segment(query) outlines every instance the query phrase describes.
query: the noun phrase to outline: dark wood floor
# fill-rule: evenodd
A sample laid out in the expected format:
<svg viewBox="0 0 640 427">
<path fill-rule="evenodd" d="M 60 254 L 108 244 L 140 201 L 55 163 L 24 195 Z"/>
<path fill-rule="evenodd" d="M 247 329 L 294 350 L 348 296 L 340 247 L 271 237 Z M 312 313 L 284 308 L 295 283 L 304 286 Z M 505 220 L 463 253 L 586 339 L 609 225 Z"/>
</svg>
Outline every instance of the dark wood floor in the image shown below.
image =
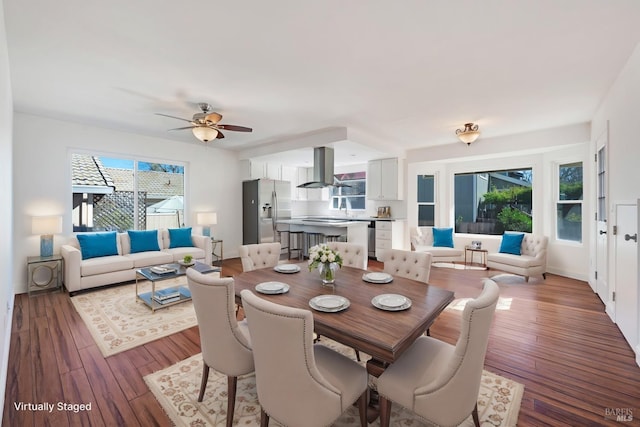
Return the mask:
<svg viewBox="0 0 640 427">
<path fill-rule="evenodd" d="M 635 417 L 634 421 L 623 425 L 640 425 L 640 368 L 635 364 L 634 355 L 617 328 L 604 313 L 604 306 L 586 283 L 548 274 L 546 281 L 500 285 L 504 308 L 496 312 L 484 368 L 524 384 L 525 391 L 519 418 L 519 426 L 566 425 L 576 426 L 603 425 L 622 425 L 605 419 L 606 411 L 630 409 Z M 65 292 L 28 298 L 25 294 L 16 296 L 12 331 L 3 426 L 134 426 L 171 425 L 170 421 L 144 383 L 143 376 L 171 365 L 200 351 L 198 331 L 196 327 L 104 359 Z M 481 279 L 497 272 L 433 268 L 430 282 L 434 285 L 453 290 L 457 298 L 474 297 L 481 291 Z M 92 411 L 76 412 L 19 411 L 15 408 L 19 402 L 28 403 L 56 402 L 91 403 Z M 431 329 L 432 336 L 454 343 L 459 332 L 459 317 L 453 312 L 444 312 Z M 233 275 L 242 271 L 239 258 L 224 262 L 223 275 Z M 381 270 L 381 264 L 371 260 L 369 270 Z"/>
</svg>

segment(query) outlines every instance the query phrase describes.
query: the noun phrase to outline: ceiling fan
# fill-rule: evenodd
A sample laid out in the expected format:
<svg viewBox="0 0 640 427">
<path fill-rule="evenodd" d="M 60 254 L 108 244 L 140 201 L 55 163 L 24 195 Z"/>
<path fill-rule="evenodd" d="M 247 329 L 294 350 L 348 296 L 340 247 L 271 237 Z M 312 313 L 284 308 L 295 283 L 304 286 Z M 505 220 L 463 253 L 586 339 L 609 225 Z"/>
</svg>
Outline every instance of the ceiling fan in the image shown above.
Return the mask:
<svg viewBox="0 0 640 427">
<path fill-rule="evenodd" d="M 207 142 L 216 139 L 221 139 L 225 137 L 220 130 L 224 130 L 244 132 L 252 132 L 252 128 L 242 126 L 225 124 L 218 124 L 222 118 L 221 114 L 212 111 L 212 107 L 207 103 L 198 103 L 201 112 L 194 114 L 191 120 L 165 114 L 159 113 L 154 113 L 157 115 L 173 118 L 191 123 L 192 125 L 178 128 L 170 129 L 170 131 L 191 129 L 194 136 L 203 142 Z"/>
</svg>

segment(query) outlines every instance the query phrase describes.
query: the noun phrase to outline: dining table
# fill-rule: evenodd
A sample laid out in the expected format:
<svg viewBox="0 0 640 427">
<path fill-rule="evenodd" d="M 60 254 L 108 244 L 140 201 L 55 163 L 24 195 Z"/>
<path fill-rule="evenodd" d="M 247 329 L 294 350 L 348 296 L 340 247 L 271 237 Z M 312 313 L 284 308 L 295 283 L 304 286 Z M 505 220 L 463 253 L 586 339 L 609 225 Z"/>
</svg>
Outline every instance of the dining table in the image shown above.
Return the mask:
<svg viewBox="0 0 640 427">
<path fill-rule="evenodd" d="M 334 285 L 324 285 L 316 268 L 309 271 L 307 262 L 303 262 L 286 269 L 280 266 L 258 269 L 235 275 L 234 280 L 236 301 L 241 304 L 240 292 L 247 288 L 266 300 L 286 306 L 311 310 L 313 314 L 315 332 L 371 356 L 366 365 L 368 373 L 378 378 L 387 366 L 395 361 L 425 332 L 438 316 L 454 299 L 454 292 L 425 283 L 398 276 L 392 276 L 389 283 L 374 283 L 364 280 L 373 272 L 345 266 L 337 270 Z M 347 299 L 349 304 L 346 308 L 331 312 L 320 311 L 310 305 L 311 299 L 325 295 L 337 295 Z M 409 307 L 402 306 L 388 310 L 379 304 L 372 304 L 389 295 L 406 297 L 409 301 Z M 287 292 L 275 294 L 265 294 L 256 291 L 256 286 L 273 283 L 288 284 Z"/>
</svg>

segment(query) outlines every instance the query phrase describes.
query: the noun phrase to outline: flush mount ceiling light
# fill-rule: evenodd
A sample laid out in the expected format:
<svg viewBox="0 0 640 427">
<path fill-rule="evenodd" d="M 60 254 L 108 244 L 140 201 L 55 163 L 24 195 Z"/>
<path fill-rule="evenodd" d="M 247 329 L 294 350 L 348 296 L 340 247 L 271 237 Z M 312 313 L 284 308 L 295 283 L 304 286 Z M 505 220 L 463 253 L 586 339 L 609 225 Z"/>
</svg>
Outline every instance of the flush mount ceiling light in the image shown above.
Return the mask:
<svg viewBox="0 0 640 427">
<path fill-rule="evenodd" d="M 461 141 L 469 145 L 473 142 L 479 137 L 480 133 L 478 129 L 478 125 L 471 123 L 467 123 L 464 125 L 464 129 L 457 129 L 456 134 Z"/>
</svg>

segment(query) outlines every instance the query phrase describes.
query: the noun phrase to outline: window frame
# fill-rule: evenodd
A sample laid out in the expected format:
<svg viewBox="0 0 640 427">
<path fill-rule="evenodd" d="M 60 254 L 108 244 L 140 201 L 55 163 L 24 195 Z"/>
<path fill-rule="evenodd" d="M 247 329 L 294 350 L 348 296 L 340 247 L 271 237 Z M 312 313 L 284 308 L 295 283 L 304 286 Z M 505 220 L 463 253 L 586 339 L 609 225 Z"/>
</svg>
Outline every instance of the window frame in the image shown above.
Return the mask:
<svg viewBox="0 0 640 427">
<path fill-rule="evenodd" d="M 151 169 L 140 169 L 140 164 L 156 164 L 176 166 L 182 168 L 182 196 L 183 200 L 182 217 L 179 226 L 182 227 L 188 224 L 187 216 L 188 208 L 188 200 L 187 192 L 188 184 L 187 180 L 188 172 L 188 163 L 183 161 L 162 159 L 121 153 L 106 153 L 101 151 L 85 150 L 70 150 L 68 167 L 70 180 L 71 200 L 74 194 L 82 194 L 84 199 L 85 193 L 74 193 L 73 174 L 73 168 L 72 163 L 74 155 L 113 159 L 133 163 L 131 171 L 133 175 L 132 181 L 133 189 L 131 192 L 133 195 L 133 216 L 132 221 L 133 227 L 128 229 L 135 230 L 140 229 L 140 218 L 139 193 L 142 191 L 139 186 L 139 173 L 150 170 Z M 69 205 L 71 208 L 70 212 L 75 233 L 81 230 L 75 230 L 76 227 L 80 228 L 84 225 L 74 225 L 74 207 L 73 199 Z M 90 230 L 96 226 L 87 224 Z M 93 203 L 91 203 L 91 210 L 93 216 Z M 105 165 L 106 169 L 112 168 Z"/>
<path fill-rule="evenodd" d="M 366 211 L 366 189 L 367 185 L 366 184 L 367 176 L 366 171 L 360 171 L 344 173 L 334 174 L 334 183 L 347 183 L 351 181 L 362 181 L 363 189 L 363 193 L 356 195 L 343 195 L 342 192 L 345 187 L 332 187 L 329 191 L 329 211 L 341 211 L 342 202 L 344 199 L 346 207 L 346 212 L 352 211 L 361 212 Z M 347 200 L 350 198 L 360 198 L 364 201 L 363 208 L 352 208 L 351 203 Z M 352 174 L 363 174 L 362 178 L 347 180 L 339 180 L 338 177 L 345 175 L 351 175 Z M 337 207 L 334 207 L 334 202 L 337 198 Z M 337 195 L 333 193 L 337 191 Z"/>
<path fill-rule="evenodd" d="M 420 173 L 415 175 L 416 183 L 416 217 L 418 226 L 435 226 L 436 224 L 438 197 L 437 184 L 437 173 L 433 172 L 431 173 Z M 433 202 L 419 202 L 419 189 L 418 180 L 422 177 L 432 177 L 433 181 Z M 420 206 L 433 206 L 433 225 L 420 225 Z"/>
<path fill-rule="evenodd" d="M 539 164 L 535 162 L 531 164 L 526 163 L 522 164 L 518 162 L 507 162 L 503 164 L 492 161 L 476 165 L 472 168 L 464 167 L 456 167 L 450 171 L 450 185 L 451 207 L 452 223 L 456 234 L 467 236 L 479 236 L 489 237 L 502 235 L 502 232 L 489 233 L 479 230 L 480 226 L 471 227 L 475 229 L 468 231 L 460 230 L 458 225 L 456 198 L 457 197 L 456 180 L 457 176 L 470 175 L 486 175 L 487 183 L 487 187 L 490 191 L 490 178 L 494 175 L 498 175 L 502 172 L 513 172 L 522 171 L 526 172 L 530 175 L 530 179 L 522 181 L 530 183 L 531 194 L 530 209 L 531 228 L 530 232 L 533 232 L 537 223 L 536 216 L 540 215 L 539 207 L 541 203 L 534 188 L 541 185 L 540 179 Z M 472 197 L 477 200 L 473 202 L 476 206 L 471 208 L 477 211 L 479 199 L 477 188 L 472 189 Z M 507 181 L 516 179 L 507 175 Z M 478 224 L 475 220 L 470 224 Z M 477 212 L 472 217 L 476 218 Z"/>
<path fill-rule="evenodd" d="M 567 160 L 556 161 L 554 165 L 554 174 L 555 202 L 554 204 L 555 208 L 553 217 L 555 241 L 575 245 L 584 245 L 585 202 L 585 165 L 583 159 L 565 159 Z M 558 207 L 562 205 L 579 205 L 581 214 L 580 225 L 580 240 L 574 240 L 560 237 L 558 215 Z M 579 164 L 582 169 L 582 195 L 580 199 L 561 199 L 560 184 L 561 175 L 560 172 L 561 168 L 574 164 Z"/>
</svg>

